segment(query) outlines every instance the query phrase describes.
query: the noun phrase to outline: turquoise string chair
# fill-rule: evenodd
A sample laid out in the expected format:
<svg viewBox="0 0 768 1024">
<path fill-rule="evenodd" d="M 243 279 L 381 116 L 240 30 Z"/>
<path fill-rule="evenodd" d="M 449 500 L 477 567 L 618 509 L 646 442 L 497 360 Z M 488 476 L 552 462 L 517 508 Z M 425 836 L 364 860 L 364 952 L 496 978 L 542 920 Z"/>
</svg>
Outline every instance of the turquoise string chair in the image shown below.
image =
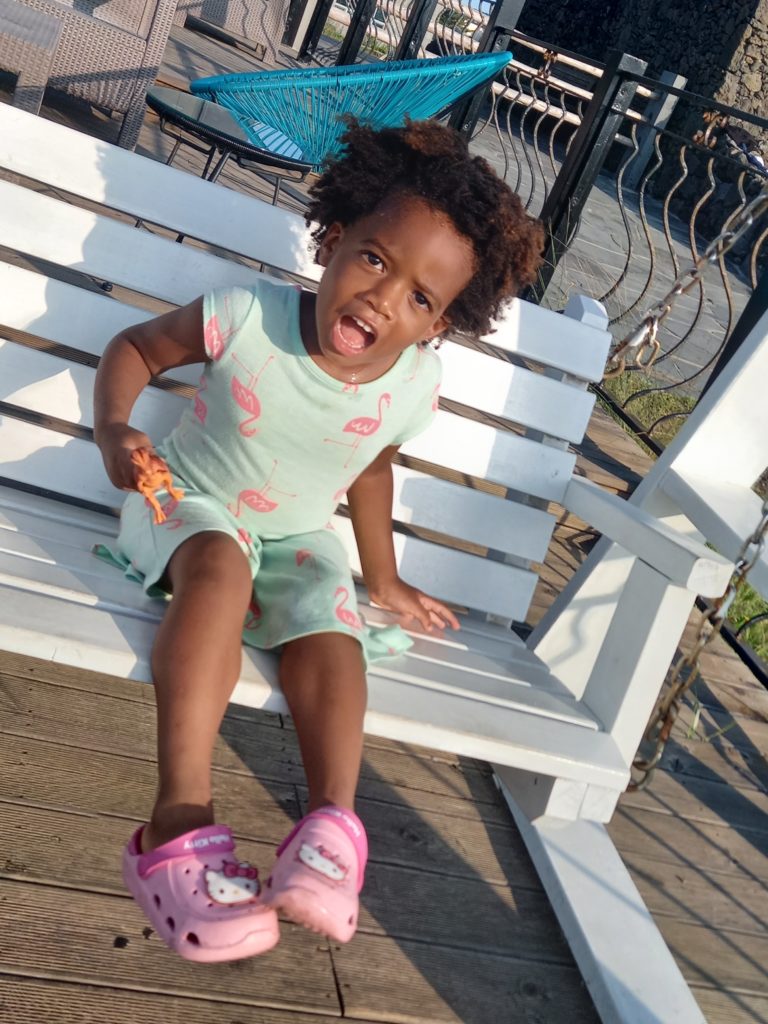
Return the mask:
<svg viewBox="0 0 768 1024">
<path fill-rule="evenodd" d="M 512 55 L 507 51 L 372 64 L 231 74 L 198 79 L 189 85 L 193 93 L 224 106 L 231 112 L 253 143 L 280 156 L 310 162 L 318 170 L 325 158 L 338 152 L 344 126 L 341 116 L 349 114 L 377 128 L 401 126 L 408 117 L 416 121 L 434 116 L 493 78 L 508 64 Z"/>
</svg>

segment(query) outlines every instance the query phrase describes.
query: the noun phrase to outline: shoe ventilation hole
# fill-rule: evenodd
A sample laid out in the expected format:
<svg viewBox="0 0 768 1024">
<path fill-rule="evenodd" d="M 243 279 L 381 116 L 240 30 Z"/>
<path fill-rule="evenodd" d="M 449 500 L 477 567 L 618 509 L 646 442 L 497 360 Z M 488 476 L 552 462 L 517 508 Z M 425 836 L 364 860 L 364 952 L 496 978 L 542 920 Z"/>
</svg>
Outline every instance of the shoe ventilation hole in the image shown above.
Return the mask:
<svg viewBox="0 0 768 1024">
<path fill-rule="evenodd" d="M 185 868 L 185 874 L 187 874 L 187 875 L 191 873 L 191 869 L 187 868 L 186 870 Z"/>
<path fill-rule="evenodd" d="M 354 916 L 350 916 L 348 920 L 348 923 L 351 927 L 354 923 Z"/>
<path fill-rule="evenodd" d="M 193 896 L 198 894 L 198 890 L 193 888 L 192 893 Z"/>
<path fill-rule="evenodd" d="M 167 916 L 166 922 L 170 929 L 173 931 L 175 930 L 175 922 L 173 918 L 169 916 L 168 918 Z"/>
<path fill-rule="evenodd" d="M 159 896 L 160 895 L 154 894 L 153 899 L 154 899 L 155 907 L 160 908 L 161 904 L 161 900 Z"/>
<path fill-rule="evenodd" d="M 272 881 L 271 877 L 269 878 L 268 878 L 266 882 L 266 886 L 267 888 L 271 888 L 272 886 Z"/>
<path fill-rule="evenodd" d="M 207 906 L 209 908 L 213 908 L 214 905 L 213 902 L 208 901 Z"/>
<path fill-rule="evenodd" d="M 200 943 L 199 939 L 195 933 L 188 933 L 185 938 L 188 943 L 199 947 Z"/>
</svg>

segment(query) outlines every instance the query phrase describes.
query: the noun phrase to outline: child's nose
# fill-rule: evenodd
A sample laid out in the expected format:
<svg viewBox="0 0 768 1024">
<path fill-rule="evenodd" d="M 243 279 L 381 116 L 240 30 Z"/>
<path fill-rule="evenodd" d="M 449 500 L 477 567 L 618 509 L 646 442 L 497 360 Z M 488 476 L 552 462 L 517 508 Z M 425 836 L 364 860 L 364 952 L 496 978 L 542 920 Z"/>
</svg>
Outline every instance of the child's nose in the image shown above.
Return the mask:
<svg viewBox="0 0 768 1024">
<path fill-rule="evenodd" d="M 394 280 L 388 278 L 379 281 L 370 288 L 366 296 L 367 301 L 373 310 L 381 316 L 390 319 L 397 304 L 399 295 L 400 287 Z"/>
</svg>

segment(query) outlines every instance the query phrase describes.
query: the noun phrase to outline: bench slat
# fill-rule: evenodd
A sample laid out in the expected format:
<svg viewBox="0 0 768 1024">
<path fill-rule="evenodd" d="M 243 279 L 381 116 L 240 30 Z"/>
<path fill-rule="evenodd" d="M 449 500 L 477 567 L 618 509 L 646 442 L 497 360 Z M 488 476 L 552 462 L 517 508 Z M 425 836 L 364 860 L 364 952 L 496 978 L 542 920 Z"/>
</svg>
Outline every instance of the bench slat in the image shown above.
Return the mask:
<svg viewBox="0 0 768 1024">
<path fill-rule="evenodd" d="M 0 485 L 0 548 L 10 552 L 17 551 L 18 540 L 12 534 L 49 544 L 55 542 L 63 549 L 72 549 L 63 554 L 61 564 L 72 567 L 74 558 L 87 562 L 91 574 L 103 574 L 102 580 L 111 584 L 118 582 L 130 589 L 120 592 L 123 603 L 137 602 L 143 593 L 139 587 L 125 580 L 110 566 L 89 554 L 94 543 L 112 544 L 118 533 L 118 520 L 113 517 Z M 518 666 L 517 671 L 541 668 L 541 662 L 519 637 L 507 628 L 463 616 L 459 631 L 448 630 L 442 635 L 428 635 L 412 630 L 406 630 L 415 642 L 414 650 L 437 661 L 466 657 L 488 658 L 504 672 L 511 666 Z M 358 587 L 358 601 L 367 622 L 379 626 L 391 624 L 396 619 L 393 615 L 368 603 L 364 588 Z M 540 680 L 537 675 L 537 684 L 564 694 L 568 693 L 557 680 L 550 676 Z"/>
<path fill-rule="evenodd" d="M 315 280 L 320 277 L 320 269 L 307 252 L 308 233 L 301 218 L 271 205 L 255 203 L 259 210 L 258 231 L 243 230 L 254 218 L 254 200 L 231 189 L 223 188 L 181 170 L 167 166 L 94 139 L 72 129 L 11 109 L 3 112 L 3 129 L 0 133 L 0 166 L 9 170 L 105 206 L 214 244 L 273 266 Z"/>
<path fill-rule="evenodd" d="M 121 329 L 152 316 L 140 307 L 119 302 L 98 290 L 89 291 L 30 270 L 0 261 L 0 290 L 3 294 L 4 324 L 99 356 L 106 341 Z M 515 299 L 508 305 L 503 319 L 495 323 L 494 332 L 485 339 L 496 348 L 530 359 L 585 381 L 601 380 L 610 335 L 538 306 Z"/>
<path fill-rule="evenodd" d="M 395 546 L 404 579 L 451 602 L 520 621 L 526 614 L 537 580 L 534 573 L 396 533 Z M 92 442 L 3 416 L 0 420 L 0 451 L 13 452 L 14 462 L 0 464 L 1 476 L 32 486 L 40 486 L 40 480 L 56 480 L 56 491 L 67 497 L 82 500 L 84 496 L 108 509 L 119 509 L 125 494 L 111 485 L 105 475 L 99 451 Z M 335 516 L 334 525 L 347 548 L 354 572 L 360 572 L 359 559 L 350 520 Z"/>
<path fill-rule="evenodd" d="M 440 354 L 443 367 L 443 380 L 440 391 L 441 396 L 542 432 L 556 438 L 577 442 L 583 437 L 596 397 L 589 392 L 500 360 L 491 358 L 470 348 L 449 342 L 441 347 Z"/>
<path fill-rule="evenodd" d="M 595 731 L 586 712 L 579 727 L 570 722 L 539 716 L 532 707 L 526 712 L 382 676 L 375 666 L 369 675 L 369 705 L 364 728 L 373 734 L 416 743 L 475 758 L 493 757 L 494 762 L 618 788 L 626 782 L 627 773 L 609 735 Z M 13 652 L 136 679 L 149 679 L 147 658 L 155 631 L 154 624 L 20 590 L 13 590 L 13 599 L 0 627 L 0 647 Z M 232 697 L 233 703 L 285 713 L 286 706 L 276 680 L 276 658 L 266 653 L 246 648 L 241 679 Z"/>
<path fill-rule="evenodd" d="M 257 272 L 253 268 L 224 259 L 191 245 L 183 245 L 150 232 L 36 193 L 0 180 L 0 206 L 3 210 L 3 244 L 35 258 L 48 261 L 176 305 L 186 304 L 205 291 L 224 285 L 249 285 Z"/>
<path fill-rule="evenodd" d="M 745 540 L 752 535 L 761 519 L 762 501 L 750 487 L 726 480 L 718 480 L 671 469 L 662 480 L 661 489 L 682 509 L 690 520 L 724 557 L 735 561 Z M 763 597 L 768 599 L 768 550 L 764 549 L 748 576 L 749 582 Z"/>
<path fill-rule="evenodd" d="M 395 491 L 394 519 L 527 559 L 544 558 L 554 525 L 554 517 L 543 511 L 449 482 L 432 478 L 414 470 L 394 465 Z M 93 424 L 93 388 L 95 372 L 92 368 L 66 360 L 54 355 L 0 339 L 0 378 L 3 382 L 2 396 L 5 401 L 39 413 L 91 428 Z M 136 426 L 147 431 L 159 442 L 173 428 L 189 400 L 167 391 L 149 388 L 139 396 L 132 419 Z M 193 369 L 195 377 L 200 371 L 198 367 Z"/>
</svg>

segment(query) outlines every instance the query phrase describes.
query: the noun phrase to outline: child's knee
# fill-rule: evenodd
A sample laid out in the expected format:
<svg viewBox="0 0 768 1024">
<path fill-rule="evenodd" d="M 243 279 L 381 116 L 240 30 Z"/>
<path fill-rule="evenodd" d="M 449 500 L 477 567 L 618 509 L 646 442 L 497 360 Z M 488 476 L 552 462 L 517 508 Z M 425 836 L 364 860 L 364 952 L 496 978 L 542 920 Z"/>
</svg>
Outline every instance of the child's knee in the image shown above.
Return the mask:
<svg viewBox="0 0 768 1024">
<path fill-rule="evenodd" d="M 214 588 L 220 597 L 227 593 L 234 597 L 241 597 L 247 604 L 252 591 L 252 574 L 248 559 L 235 539 L 222 531 L 205 531 L 188 538 L 176 551 L 170 560 L 167 573 L 174 593 L 192 588 Z"/>
</svg>

